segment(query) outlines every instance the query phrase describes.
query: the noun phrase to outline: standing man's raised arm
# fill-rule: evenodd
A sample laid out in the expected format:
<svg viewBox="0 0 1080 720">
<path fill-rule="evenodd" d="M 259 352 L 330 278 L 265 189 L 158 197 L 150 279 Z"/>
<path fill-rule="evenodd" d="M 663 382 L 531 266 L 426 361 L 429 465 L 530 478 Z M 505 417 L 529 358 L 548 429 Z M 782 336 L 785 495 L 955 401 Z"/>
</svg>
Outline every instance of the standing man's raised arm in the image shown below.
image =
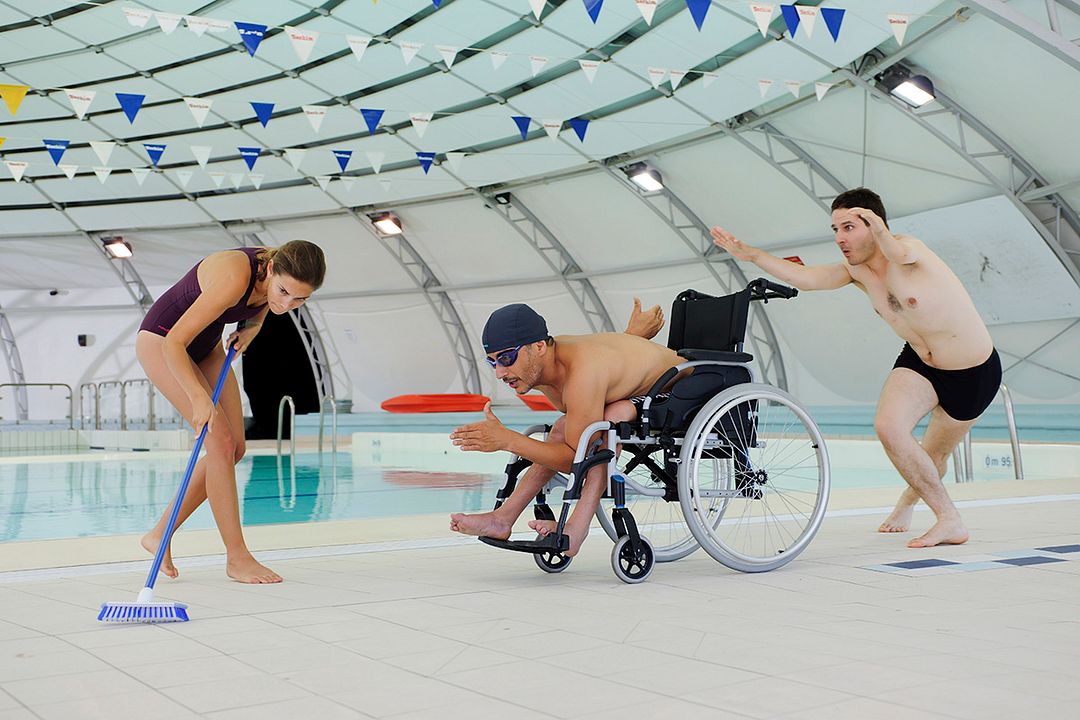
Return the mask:
<svg viewBox="0 0 1080 720">
<path fill-rule="evenodd" d="M 804 291 L 837 289 L 852 282 L 852 278 L 845 264 L 841 263 L 809 267 L 774 256 L 765 251 L 742 242 L 729 232 L 719 227 L 714 227 L 710 231 L 715 245 L 726 251 L 737 259 L 751 262 L 766 272 L 784 282 Z"/>
</svg>

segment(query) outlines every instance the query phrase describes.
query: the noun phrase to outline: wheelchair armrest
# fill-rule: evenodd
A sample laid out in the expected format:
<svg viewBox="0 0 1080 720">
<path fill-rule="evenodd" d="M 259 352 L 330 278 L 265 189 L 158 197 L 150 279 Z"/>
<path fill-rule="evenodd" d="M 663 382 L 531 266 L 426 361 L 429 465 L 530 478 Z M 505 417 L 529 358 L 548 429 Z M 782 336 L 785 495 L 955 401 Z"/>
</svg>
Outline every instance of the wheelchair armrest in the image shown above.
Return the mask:
<svg viewBox="0 0 1080 720">
<path fill-rule="evenodd" d="M 750 363 L 753 359 L 753 355 L 743 352 L 719 351 L 688 348 L 686 349 L 681 349 L 677 351 L 680 356 L 691 361 L 710 361 L 730 363 Z"/>
</svg>

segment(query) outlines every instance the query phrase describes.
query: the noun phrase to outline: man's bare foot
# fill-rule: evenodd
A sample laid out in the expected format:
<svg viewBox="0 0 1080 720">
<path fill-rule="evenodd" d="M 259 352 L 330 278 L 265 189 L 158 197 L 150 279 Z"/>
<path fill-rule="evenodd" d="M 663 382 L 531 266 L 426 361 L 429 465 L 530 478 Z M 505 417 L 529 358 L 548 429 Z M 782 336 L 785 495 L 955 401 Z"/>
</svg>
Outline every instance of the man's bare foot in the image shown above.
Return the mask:
<svg viewBox="0 0 1080 720">
<path fill-rule="evenodd" d="M 156 555 L 159 545 L 161 536 L 151 531 L 146 534 L 141 538 L 140 543 L 150 554 Z M 171 554 L 171 545 L 166 551 L 159 571 L 174 579 L 178 577 L 178 571 L 172 561 Z"/>
<path fill-rule="evenodd" d="M 969 533 L 960 521 L 957 519 L 948 521 L 938 521 L 923 535 L 912 540 L 907 544 L 909 548 L 918 548 L 931 547 L 942 544 L 964 544 L 969 538 Z"/>
<path fill-rule="evenodd" d="M 909 505 L 902 507 L 898 505 L 879 527 L 877 532 L 886 533 L 906 532 L 910 527 L 914 509 L 914 505 Z"/>
<path fill-rule="evenodd" d="M 482 536 L 505 540 L 511 536 L 511 524 L 504 520 L 493 512 L 474 514 L 455 513 L 451 515 L 450 527 L 452 531 L 468 535 Z"/>
<path fill-rule="evenodd" d="M 570 537 L 570 549 L 562 553 L 567 557 L 572 557 L 577 554 L 588 532 L 587 527 L 582 533 L 568 523 L 564 528 L 565 533 Z M 537 532 L 541 537 L 545 537 L 555 531 L 557 527 L 557 522 L 546 520 L 533 520 L 528 523 L 529 527 Z"/>
<path fill-rule="evenodd" d="M 280 583 L 283 579 L 280 575 L 259 563 L 254 557 L 249 554 L 244 557 L 234 559 L 230 557 L 227 562 L 227 575 L 232 579 L 241 583 L 260 584 Z"/>
</svg>

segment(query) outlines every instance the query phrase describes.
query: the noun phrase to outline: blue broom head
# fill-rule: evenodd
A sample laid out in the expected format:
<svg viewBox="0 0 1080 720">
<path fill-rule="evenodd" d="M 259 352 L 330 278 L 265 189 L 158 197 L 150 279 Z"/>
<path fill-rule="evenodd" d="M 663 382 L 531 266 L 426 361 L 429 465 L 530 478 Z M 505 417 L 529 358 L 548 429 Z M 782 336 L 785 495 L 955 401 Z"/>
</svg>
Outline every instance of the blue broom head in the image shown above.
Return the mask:
<svg viewBox="0 0 1080 720">
<path fill-rule="evenodd" d="M 107 602 L 102 604 L 101 610 L 98 617 L 98 621 L 120 623 L 148 623 L 187 622 L 189 619 L 186 605 L 179 603 L 160 602 L 150 603 L 126 602 Z"/>
</svg>

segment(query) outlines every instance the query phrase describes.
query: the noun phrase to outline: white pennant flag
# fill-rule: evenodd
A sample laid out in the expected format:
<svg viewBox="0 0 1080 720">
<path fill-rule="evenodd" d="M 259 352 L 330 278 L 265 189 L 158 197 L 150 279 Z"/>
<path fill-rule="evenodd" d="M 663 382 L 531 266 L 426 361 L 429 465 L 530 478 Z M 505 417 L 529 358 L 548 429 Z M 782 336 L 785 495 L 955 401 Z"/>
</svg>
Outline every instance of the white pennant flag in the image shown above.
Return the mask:
<svg viewBox="0 0 1080 720">
<path fill-rule="evenodd" d="M 307 149 L 293 148 L 288 148 L 284 150 L 287 159 L 295 170 L 299 171 L 300 166 L 307 152 Z"/>
<path fill-rule="evenodd" d="M 799 98 L 799 91 L 801 86 L 800 82 L 791 80 L 787 80 L 783 82 L 785 86 L 788 90 L 795 98 Z"/>
<path fill-rule="evenodd" d="M 353 176 L 342 176 L 338 179 L 344 186 L 347 192 L 351 191 L 355 183 L 356 178 Z"/>
<path fill-rule="evenodd" d="M 175 31 L 178 26 L 181 19 L 181 15 L 172 13 L 162 12 L 155 12 L 154 15 L 157 20 L 160 27 L 164 33 L 168 35 Z"/>
<path fill-rule="evenodd" d="M 368 160 L 372 167 L 374 173 L 378 174 L 380 172 L 385 156 L 384 152 L 369 151 L 365 153 Z"/>
<path fill-rule="evenodd" d="M 209 160 L 212 151 L 212 147 L 207 145 L 194 145 L 189 147 L 192 154 L 201 168 L 205 169 Z"/>
<path fill-rule="evenodd" d="M 380 179 L 380 185 L 384 193 L 388 193 L 391 189 L 392 185 L 392 181 L 385 179 Z"/>
<path fill-rule="evenodd" d="M 410 113 L 410 120 L 417 133 L 418 137 L 423 137 L 424 134 L 433 117 L 433 113 L 427 112 L 429 113 Z"/>
<path fill-rule="evenodd" d="M 301 63 L 306 63 L 310 57 L 314 46 L 320 34 L 317 31 L 300 29 L 286 25 L 284 28 L 292 43 L 293 48 Z"/>
<path fill-rule="evenodd" d="M 235 26 L 233 22 L 228 20 L 223 20 L 208 18 L 207 20 L 207 29 L 211 32 L 217 33 L 235 29 Z"/>
<path fill-rule="evenodd" d="M 763 37 L 767 37 L 768 29 L 774 10 L 774 5 L 770 4 L 765 4 L 751 3 L 750 9 L 753 14 L 754 18 Z"/>
<path fill-rule="evenodd" d="M 651 25 L 652 20 L 657 6 L 657 0 L 634 0 L 641 14 L 648 25 Z"/>
<path fill-rule="evenodd" d="M 910 16 L 906 14 L 889 13 L 887 16 L 887 21 L 898 43 L 902 46 L 910 20 Z"/>
<path fill-rule="evenodd" d="M 423 43 L 401 42 L 400 47 L 405 65 L 409 65 L 418 53 L 423 47 Z"/>
<path fill-rule="evenodd" d="M 327 108 L 323 106 L 304 105 L 302 109 L 313 129 L 317 134 L 319 131 L 327 113 Z"/>
<path fill-rule="evenodd" d="M 538 20 L 540 19 L 543 10 L 546 4 L 546 0 L 529 0 L 530 7 L 533 13 Z"/>
<path fill-rule="evenodd" d="M 548 58 L 544 56 L 539 56 L 531 55 L 529 59 L 531 64 L 533 78 L 537 75 L 548 62 Z"/>
<path fill-rule="evenodd" d="M 826 93 L 833 85 L 833 83 L 817 82 L 815 84 L 815 90 L 818 102 L 822 100 Z"/>
<path fill-rule="evenodd" d="M 449 165 L 452 170 L 457 171 L 460 169 L 460 165 L 467 154 L 463 152 L 447 152 L 446 157 Z"/>
<path fill-rule="evenodd" d="M 189 170 L 177 170 L 176 173 L 177 177 L 179 180 L 181 188 L 185 189 L 190 181 L 194 173 Z"/>
<path fill-rule="evenodd" d="M 78 165 L 61 164 L 57 166 L 64 172 L 68 179 L 72 179 L 75 175 L 78 169 Z"/>
<path fill-rule="evenodd" d="M 202 127 L 211 108 L 213 101 L 209 99 L 205 99 L 189 97 L 184 97 L 183 99 L 191 113 L 198 127 Z"/>
<path fill-rule="evenodd" d="M 349 46 L 358 62 L 362 60 L 365 52 L 372 38 L 365 36 L 361 36 L 347 35 L 346 39 Z"/>
<path fill-rule="evenodd" d="M 214 183 L 216 187 L 220 188 L 221 187 L 226 174 L 226 173 L 219 171 L 212 171 L 207 173 L 208 175 Z"/>
<path fill-rule="evenodd" d="M 130 171 L 139 186 L 142 186 L 146 178 L 151 172 L 149 168 L 131 168 Z"/>
<path fill-rule="evenodd" d="M 702 77 L 703 87 L 707 88 L 715 81 L 718 76 L 718 74 L 710 72 L 703 72 Z"/>
<path fill-rule="evenodd" d="M 664 80 L 667 74 L 667 69 L 663 68 L 648 67 L 647 70 L 648 76 L 651 83 L 654 88 L 658 88 L 659 86 Z"/>
<path fill-rule="evenodd" d="M 758 82 L 760 94 L 763 99 L 766 96 L 773 84 L 773 80 L 769 79 L 759 79 Z"/>
<path fill-rule="evenodd" d="M 28 163 L 24 161 L 5 161 L 5 163 L 16 182 L 20 182 L 25 171 L 28 166 Z"/>
<path fill-rule="evenodd" d="M 505 61 L 509 55 L 509 53 L 501 51 L 490 51 L 489 55 L 491 59 L 494 71 L 499 69 L 499 68 Z"/>
<path fill-rule="evenodd" d="M 594 81 L 598 69 L 600 65 L 599 61 L 585 60 L 579 60 L 579 65 L 586 76 L 590 84 Z"/>
<path fill-rule="evenodd" d="M 64 90 L 70 103 L 78 118 L 82 120 L 96 94 L 96 91 L 84 90 Z"/>
<path fill-rule="evenodd" d="M 540 123 L 551 139 L 557 139 L 562 126 L 562 121 L 558 120 L 541 120 Z"/>
<path fill-rule="evenodd" d="M 108 178 L 111 172 L 111 168 L 107 167 L 94 167 L 94 171 L 101 184 L 104 184 Z"/>
<path fill-rule="evenodd" d="M 797 11 L 800 19 L 800 23 L 805 29 L 807 38 L 811 38 L 818 14 L 818 8 L 815 6 L 808 6 L 794 5 Z"/>
<path fill-rule="evenodd" d="M 253 184 L 256 189 L 259 189 L 264 178 L 264 173 L 249 173 L 249 177 Z"/>
<path fill-rule="evenodd" d="M 90 141 L 89 144 L 103 165 L 107 165 L 111 156 L 115 143 L 111 141 Z"/>
<path fill-rule="evenodd" d="M 331 180 L 331 176 L 322 175 L 315 178 L 323 191 L 326 191 L 329 184 Z"/>
<path fill-rule="evenodd" d="M 130 25 L 141 28 L 145 27 L 152 15 L 151 11 L 139 8 L 125 7 L 121 9 Z"/>
<path fill-rule="evenodd" d="M 671 82 L 672 90 L 675 90 L 687 74 L 687 71 L 670 70 L 669 75 Z"/>
<path fill-rule="evenodd" d="M 209 21 L 206 19 L 198 16 L 188 15 L 185 18 L 188 29 L 197 36 L 201 36 L 206 32 L 209 27 Z"/>
<path fill-rule="evenodd" d="M 436 47 L 443 59 L 448 69 L 451 68 L 458 52 L 459 48 L 451 46 L 441 45 L 436 45 Z"/>
<path fill-rule="evenodd" d="M 229 179 L 232 183 L 235 189 L 239 189 L 240 188 L 244 178 L 244 173 L 229 173 Z"/>
</svg>

